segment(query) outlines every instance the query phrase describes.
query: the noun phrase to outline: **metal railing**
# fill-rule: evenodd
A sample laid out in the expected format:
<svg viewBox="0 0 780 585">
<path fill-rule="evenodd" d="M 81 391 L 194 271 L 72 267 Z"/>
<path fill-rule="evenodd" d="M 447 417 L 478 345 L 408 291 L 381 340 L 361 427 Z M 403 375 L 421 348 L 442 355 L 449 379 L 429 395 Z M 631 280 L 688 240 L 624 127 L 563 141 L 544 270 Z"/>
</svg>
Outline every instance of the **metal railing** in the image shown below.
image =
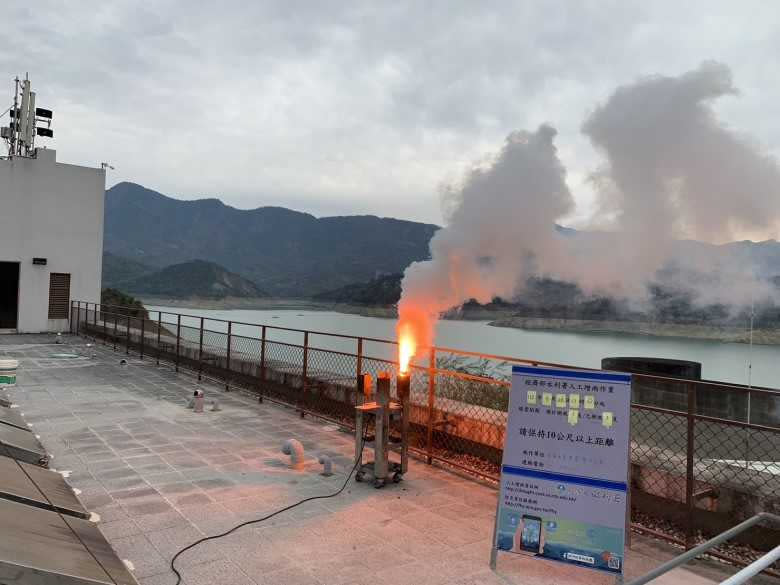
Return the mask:
<svg viewBox="0 0 780 585">
<path fill-rule="evenodd" d="M 765 520 L 780 525 L 780 516 L 768 513 L 762 512 L 725 531 L 709 540 L 659 566 L 638 578 L 632 580 L 626 585 L 643 585 L 694 559 L 699 556 L 708 552 L 715 547 L 741 534 L 747 530 Z M 731 577 L 721 583 L 721 585 L 740 585 L 756 575 L 766 569 L 780 557 L 780 546 L 776 546 L 773 550 L 762 556 Z"/>
<path fill-rule="evenodd" d="M 711 381 L 696 381 L 634 373 L 631 419 L 631 492 L 633 529 L 691 549 L 701 537 L 698 532 L 716 535 L 754 511 L 780 509 L 780 391 Z M 397 342 L 390 340 L 216 319 L 179 313 L 159 312 L 73 301 L 71 308 L 71 332 L 92 337 L 121 350 L 169 363 L 224 384 L 226 391 L 236 386 L 257 393 L 259 400 L 268 399 L 291 405 L 300 411 L 350 426 L 354 425 L 354 408 L 359 402 L 357 375 L 397 369 Z M 412 366 L 410 446 L 429 463 L 436 460 L 492 480 L 497 480 L 503 447 L 512 363 L 566 367 L 561 364 L 431 346 L 425 359 Z M 742 537 L 760 547 L 763 535 L 753 531 Z M 733 559 L 715 551 L 715 555 L 737 563 L 745 559 Z"/>
</svg>

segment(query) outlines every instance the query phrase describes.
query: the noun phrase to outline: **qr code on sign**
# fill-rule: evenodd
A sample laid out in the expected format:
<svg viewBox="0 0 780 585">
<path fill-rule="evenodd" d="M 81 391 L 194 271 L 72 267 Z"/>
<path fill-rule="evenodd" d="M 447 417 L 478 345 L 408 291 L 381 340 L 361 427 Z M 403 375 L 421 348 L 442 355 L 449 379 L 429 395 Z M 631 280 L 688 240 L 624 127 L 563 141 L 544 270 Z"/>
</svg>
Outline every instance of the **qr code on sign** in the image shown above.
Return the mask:
<svg viewBox="0 0 780 585">
<path fill-rule="evenodd" d="M 619 570 L 620 568 L 620 558 L 615 556 L 610 556 L 607 561 L 608 567 L 610 569 Z"/>
</svg>

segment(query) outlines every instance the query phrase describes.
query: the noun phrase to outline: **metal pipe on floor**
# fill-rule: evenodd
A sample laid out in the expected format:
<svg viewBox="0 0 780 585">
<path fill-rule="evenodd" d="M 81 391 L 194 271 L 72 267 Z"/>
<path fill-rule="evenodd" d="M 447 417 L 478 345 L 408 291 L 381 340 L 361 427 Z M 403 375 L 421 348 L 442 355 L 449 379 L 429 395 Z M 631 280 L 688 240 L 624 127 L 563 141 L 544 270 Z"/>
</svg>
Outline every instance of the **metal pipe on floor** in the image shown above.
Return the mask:
<svg viewBox="0 0 780 585">
<path fill-rule="evenodd" d="M 323 470 L 321 475 L 328 477 L 333 475 L 332 466 L 332 461 L 330 457 L 326 454 L 321 454 L 318 458 L 318 462 L 323 465 Z"/>
<path fill-rule="evenodd" d="M 302 444 L 297 439 L 289 439 L 283 444 L 282 451 L 285 454 L 290 456 L 291 468 L 298 471 L 304 470 L 304 449 Z"/>
</svg>

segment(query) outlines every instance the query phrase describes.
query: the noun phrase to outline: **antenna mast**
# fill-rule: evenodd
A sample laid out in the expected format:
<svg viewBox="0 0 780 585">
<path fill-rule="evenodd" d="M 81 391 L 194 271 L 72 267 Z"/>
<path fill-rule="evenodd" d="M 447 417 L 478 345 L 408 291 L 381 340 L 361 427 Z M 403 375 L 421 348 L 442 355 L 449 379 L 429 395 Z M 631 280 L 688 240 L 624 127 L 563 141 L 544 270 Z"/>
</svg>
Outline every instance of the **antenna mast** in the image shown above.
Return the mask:
<svg viewBox="0 0 780 585">
<path fill-rule="evenodd" d="M 30 81 L 27 74 L 24 80 L 20 80 L 18 76 L 14 79 L 14 95 L 13 104 L 6 112 L 10 112 L 10 124 L 6 127 L 0 127 L 0 138 L 5 139 L 8 145 L 8 159 L 19 157 L 33 158 L 37 155 L 34 143 L 36 136 L 47 137 L 54 137 L 51 128 L 52 111 L 44 108 L 36 108 L 35 104 L 36 94 L 31 89 Z M 37 123 L 45 123 L 47 126 L 37 126 Z"/>
<path fill-rule="evenodd" d="M 16 154 L 16 136 L 18 128 L 18 114 L 19 110 L 18 105 L 19 83 L 18 75 L 15 80 L 14 98 L 13 107 L 11 118 L 11 127 L 10 125 L 11 132 L 9 156 Z"/>
</svg>

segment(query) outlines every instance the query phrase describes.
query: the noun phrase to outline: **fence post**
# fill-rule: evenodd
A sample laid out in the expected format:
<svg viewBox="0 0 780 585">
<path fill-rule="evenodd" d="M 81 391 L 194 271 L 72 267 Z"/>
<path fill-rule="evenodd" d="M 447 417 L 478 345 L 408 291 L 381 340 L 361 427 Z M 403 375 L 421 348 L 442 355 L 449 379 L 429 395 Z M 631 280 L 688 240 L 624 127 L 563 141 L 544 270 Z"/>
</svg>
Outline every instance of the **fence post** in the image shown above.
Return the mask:
<svg viewBox="0 0 780 585">
<path fill-rule="evenodd" d="M 126 331 L 126 354 L 129 355 L 130 344 L 131 340 L 130 330 L 131 322 L 131 317 L 128 313 Z"/>
<path fill-rule="evenodd" d="M 225 388 L 226 392 L 230 392 L 230 387 L 231 371 L 230 373 L 231 365 L 232 325 L 232 321 L 228 321 L 227 339 L 226 356 L 226 379 Z"/>
<path fill-rule="evenodd" d="M 141 313 L 141 327 L 140 350 L 140 358 L 142 361 L 144 356 L 145 334 L 145 317 L 144 313 Z"/>
<path fill-rule="evenodd" d="M 94 306 L 93 324 L 94 330 L 93 334 L 94 333 L 93 337 L 94 337 L 96 342 L 97 328 L 97 319 L 98 303 L 95 303 Z"/>
<path fill-rule="evenodd" d="M 266 327 L 264 324 L 262 327 L 261 341 L 260 362 L 260 390 L 259 394 L 258 401 L 262 403 L 263 399 L 262 391 L 263 389 L 266 377 L 265 362 L 266 336 Z"/>
<path fill-rule="evenodd" d="M 362 370 L 363 348 L 363 338 L 359 337 L 357 341 L 357 348 L 356 371 L 356 375 L 359 376 L 363 373 Z"/>
<path fill-rule="evenodd" d="M 115 312 L 114 315 L 114 321 L 113 342 L 113 350 L 116 351 L 116 345 L 118 334 L 118 316 Z"/>
<path fill-rule="evenodd" d="M 435 398 L 435 385 L 436 351 L 435 347 L 431 347 L 429 356 L 428 379 L 428 413 L 427 436 L 427 444 L 426 451 L 428 464 L 432 464 L 433 444 L 433 425 Z"/>
<path fill-rule="evenodd" d="M 179 372 L 179 367 L 180 345 L 181 321 L 181 314 L 177 314 L 177 326 L 176 343 L 175 372 Z"/>
<path fill-rule="evenodd" d="M 356 371 L 356 380 L 361 378 L 362 374 L 363 342 L 363 338 L 359 337 L 357 341 Z M 355 401 L 353 406 L 357 406 L 358 404 L 362 404 L 364 399 L 362 395 L 364 390 L 356 385 Z"/>
<path fill-rule="evenodd" d="M 161 331 L 162 328 L 161 325 L 162 322 L 161 317 L 162 313 L 158 310 L 158 318 L 157 335 L 156 358 L 156 365 L 159 366 L 160 360 L 159 361 L 160 353 Z"/>
<path fill-rule="evenodd" d="M 198 363 L 198 381 L 202 380 L 202 367 L 203 363 L 202 359 L 203 349 L 204 325 L 204 317 L 201 317 L 200 320 L 199 342 Z"/>
<path fill-rule="evenodd" d="M 749 470 L 751 463 L 750 434 L 750 430 L 751 429 L 747 428 L 745 434 L 745 468 Z M 747 391 L 746 418 L 747 425 L 751 423 L 751 391 L 750 386 Z"/>
<path fill-rule="evenodd" d="M 104 346 L 108 345 L 107 344 L 107 331 L 106 316 L 101 303 L 101 312 L 103 328 L 103 334 Z"/>
<path fill-rule="evenodd" d="M 79 331 L 80 313 L 80 309 L 81 301 L 77 301 L 76 325 L 76 329 L 75 334 L 79 336 Z"/>
<path fill-rule="evenodd" d="M 73 334 L 74 330 L 73 325 L 73 302 L 72 300 L 70 301 L 68 318 L 69 322 L 69 334 Z"/>
<path fill-rule="evenodd" d="M 695 510 L 694 487 L 695 480 L 694 467 L 695 429 L 696 397 L 696 384 L 692 382 L 687 385 L 687 436 L 686 459 L 686 506 L 687 510 L 686 521 L 686 532 L 685 541 L 686 549 L 691 549 L 695 545 L 694 540 L 695 532 L 694 528 L 695 520 L 694 516 Z"/>
<path fill-rule="evenodd" d="M 300 412 L 300 417 L 304 419 L 304 410 L 307 405 L 307 380 L 308 358 L 308 352 L 309 332 L 305 330 L 304 335 L 303 357 L 302 370 L 302 400 L 303 406 Z"/>
</svg>

